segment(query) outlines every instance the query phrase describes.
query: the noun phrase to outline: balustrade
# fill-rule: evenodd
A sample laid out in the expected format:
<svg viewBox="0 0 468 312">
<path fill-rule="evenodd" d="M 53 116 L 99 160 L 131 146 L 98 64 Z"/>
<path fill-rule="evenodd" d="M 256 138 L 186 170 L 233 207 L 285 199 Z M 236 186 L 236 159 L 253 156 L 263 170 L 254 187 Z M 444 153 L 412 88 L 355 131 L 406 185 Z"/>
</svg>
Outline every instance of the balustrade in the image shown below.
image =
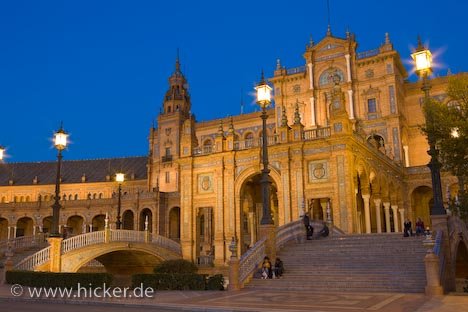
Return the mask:
<svg viewBox="0 0 468 312">
<path fill-rule="evenodd" d="M 266 245 L 265 247 L 266 238 L 263 238 L 255 243 L 254 246 L 241 256 L 239 263 L 239 282 L 242 286 L 246 281 L 259 267 L 265 256 L 265 251 Z"/>
</svg>

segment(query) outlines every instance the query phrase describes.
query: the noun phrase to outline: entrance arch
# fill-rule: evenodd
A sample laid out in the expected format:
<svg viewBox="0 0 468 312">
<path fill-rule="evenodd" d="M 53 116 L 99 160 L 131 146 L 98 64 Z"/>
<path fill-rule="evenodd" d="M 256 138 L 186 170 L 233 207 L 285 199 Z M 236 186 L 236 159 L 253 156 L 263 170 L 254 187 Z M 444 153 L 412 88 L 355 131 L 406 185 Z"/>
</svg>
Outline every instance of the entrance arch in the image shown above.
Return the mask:
<svg viewBox="0 0 468 312">
<path fill-rule="evenodd" d="M 432 193 L 432 188 L 425 186 L 420 186 L 415 188 L 411 194 L 411 205 L 413 212 L 413 221 L 420 217 L 426 226 L 430 226 L 431 223 L 430 216 L 431 205 L 433 196 Z"/>
<path fill-rule="evenodd" d="M 78 215 L 73 215 L 75 216 L 70 216 L 67 221 L 67 230 L 68 235 L 75 235 L 82 234 L 83 232 L 83 227 L 84 221 L 83 217 L 82 217 Z"/>
<path fill-rule="evenodd" d="M 152 221 L 152 213 L 151 209 L 147 208 L 144 208 L 140 213 L 139 231 L 144 231 L 145 229 L 145 223 L 147 219 L 148 221 L 148 230 L 151 232 L 153 232 Z"/>
<path fill-rule="evenodd" d="M 17 222 L 16 237 L 25 236 L 32 236 L 33 234 L 33 221 L 31 218 L 27 217 L 23 217 L 19 219 L 18 220 Z"/>
<path fill-rule="evenodd" d="M 92 219 L 92 231 L 100 231 L 105 229 L 105 215 L 101 214 L 97 215 Z"/>
<path fill-rule="evenodd" d="M 122 228 L 126 230 L 134 230 L 134 214 L 132 210 L 127 210 L 123 213 L 122 218 L 123 222 L 122 223 Z"/>
<path fill-rule="evenodd" d="M 50 233 L 52 226 L 52 216 L 48 216 L 44 218 L 43 217 L 42 224 L 42 232 L 45 233 Z"/>
</svg>

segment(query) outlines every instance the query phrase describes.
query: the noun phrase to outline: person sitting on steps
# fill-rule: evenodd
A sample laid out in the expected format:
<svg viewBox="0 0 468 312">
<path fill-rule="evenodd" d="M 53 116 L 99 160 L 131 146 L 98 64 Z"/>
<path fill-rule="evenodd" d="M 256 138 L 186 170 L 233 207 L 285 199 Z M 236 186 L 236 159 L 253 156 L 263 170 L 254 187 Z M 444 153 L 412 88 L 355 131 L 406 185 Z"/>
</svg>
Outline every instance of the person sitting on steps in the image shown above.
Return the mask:
<svg viewBox="0 0 468 312">
<path fill-rule="evenodd" d="M 319 231 L 318 235 L 322 237 L 327 237 L 329 234 L 329 229 L 326 223 L 325 222 L 323 228 Z"/>
</svg>

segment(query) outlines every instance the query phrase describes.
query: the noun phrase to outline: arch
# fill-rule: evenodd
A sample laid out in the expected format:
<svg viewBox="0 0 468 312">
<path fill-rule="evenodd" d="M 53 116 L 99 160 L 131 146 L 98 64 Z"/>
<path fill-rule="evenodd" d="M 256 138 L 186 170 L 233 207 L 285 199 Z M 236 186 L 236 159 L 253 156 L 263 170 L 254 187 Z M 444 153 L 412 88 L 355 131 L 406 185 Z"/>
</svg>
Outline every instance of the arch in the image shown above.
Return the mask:
<svg viewBox="0 0 468 312">
<path fill-rule="evenodd" d="M 16 226 L 17 226 L 16 231 L 16 237 L 25 236 L 32 236 L 33 234 L 33 227 L 34 227 L 32 218 L 28 217 L 23 217 L 19 219 L 18 220 Z"/>
<path fill-rule="evenodd" d="M 180 240 L 180 207 L 174 207 L 170 209 L 169 214 L 169 233 L 168 237 L 172 239 L 177 241 Z"/>
<path fill-rule="evenodd" d="M 84 219 L 82 216 L 78 215 L 72 215 L 74 216 L 70 216 L 67 220 L 67 235 L 75 235 L 82 234 L 83 232 Z"/>
<path fill-rule="evenodd" d="M 44 218 L 43 217 L 42 224 L 42 232 L 45 233 L 50 233 L 52 226 L 52 216 L 48 216 Z"/>
<path fill-rule="evenodd" d="M 145 208 L 140 212 L 140 216 L 139 221 L 140 219 L 139 229 L 140 231 L 144 231 L 145 229 L 145 223 L 147 219 L 148 221 L 148 228 L 150 232 L 153 232 L 153 228 L 152 224 L 153 214 L 150 208 Z"/>
<path fill-rule="evenodd" d="M 9 232 L 8 224 L 8 220 L 5 218 L 0 218 L 0 240 L 4 240 L 8 238 L 8 230 Z"/>
<path fill-rule="evenodd" d="M 204 138 L 203 145 L 203 152 L 206 153 L 211 153 L 213 148 L 213 142 L 211 138 L 206 138 L 205 140 Z"/>
<path fill-rule="evenodd" d="M 411 205 L 413 214 L 412 217 L 414 221 L 416 218 L 420 217 L 426 226 L 431 225 L 430 214 L 430 204 L 432 200 L 432 188 L 425 186 L 417 186 L 411 193 Z"/>
<path fill-rule="evenodd" d="M 97 231 L 104 230 L 105 226 L 105 220 L 106 216 L 104 214 L 101 214 L 94 216 L 92 220 L 92 231 Z"/>
<path fill-rule="evenodd" d="M 126 210 L 122 215 L 122 229 L 129 230 L 134 230 L 134 214 L 132 210 Z"/>
<path fill-rule="evenodd" d="M 254 146 L 254 133 L 251 131 L 247 131 L 244 135 L 245 147 L 248 148 Z"/>
</svg>

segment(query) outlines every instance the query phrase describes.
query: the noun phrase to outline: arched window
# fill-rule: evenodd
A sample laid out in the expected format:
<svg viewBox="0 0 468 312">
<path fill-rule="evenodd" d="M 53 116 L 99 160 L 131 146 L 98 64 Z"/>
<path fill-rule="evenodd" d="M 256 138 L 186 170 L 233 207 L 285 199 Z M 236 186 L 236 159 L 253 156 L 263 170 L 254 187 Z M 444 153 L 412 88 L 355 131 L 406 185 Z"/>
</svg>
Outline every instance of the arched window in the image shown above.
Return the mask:
<svg viewBox="0 0 468 312">
<path fill-rule="evenodd" d="M 248 147 L 252 147 L 254 142 L 254 136 L 252 132 L 248 132 L 245 136 L 245 146 Z"/>
<path fill-rule="evenodd" d="M 332 67 L 322 72 L 322 73 L 319 78 L 319 86 L 324 86 L 333 84 L 333 79 L 335 74 L 339 76 L 340 80 L 340 82 L 343 82 L 344 80 L 344 76 L 343 72 L 340 69 Z"/>
<path fill-rule="evenodd" d="M 211 139 L 206 139 L 203 143 L 203 153 L 211 153 L 212 151 L 213 143 Z"/>
<path fill-rule="evenodd" d="M 78 200 L 78 194 L 75 194 L 75 195 L 74 199 L 77 200 Z"/>
</svg>

